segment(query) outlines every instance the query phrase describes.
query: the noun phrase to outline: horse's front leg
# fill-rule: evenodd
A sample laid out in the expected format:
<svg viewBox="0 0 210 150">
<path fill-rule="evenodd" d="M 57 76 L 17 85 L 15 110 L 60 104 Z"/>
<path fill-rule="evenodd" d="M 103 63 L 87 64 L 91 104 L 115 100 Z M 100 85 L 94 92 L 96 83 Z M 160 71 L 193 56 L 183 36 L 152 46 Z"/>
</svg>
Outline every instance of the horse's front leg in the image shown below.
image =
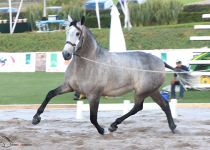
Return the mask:
<svg viewBox="0 0 210 150">
<path fill-rule="evenodd" d="M 48 93 L 45 99 L 41 105 L 38 109 L 36 114 L 34 116 L 32 122 L 32 124 L 36 125 L 37 124 L 41 121 L 41 117 L 40 116 L 44 111 L 44 110 L 51 99 L 56 96 L 59 95 L 69 92 L 70 92 L 74 91 L 70 88 L 68 84 L 65 83 L 55 89 L 48 92 Z"/>
<path fill-rule="evenodd" d="M 97 119 L 98 108 L 99 104 L 100 96 L 96 96 L 90 95 L 92 96 L 88 96 L 89 103 L 90 109 L 90 119 L 91 123 L 95 126 L 99 133 L 103 135 L 104 133 L 104 129 L 98 124 Z"/>
</svg>

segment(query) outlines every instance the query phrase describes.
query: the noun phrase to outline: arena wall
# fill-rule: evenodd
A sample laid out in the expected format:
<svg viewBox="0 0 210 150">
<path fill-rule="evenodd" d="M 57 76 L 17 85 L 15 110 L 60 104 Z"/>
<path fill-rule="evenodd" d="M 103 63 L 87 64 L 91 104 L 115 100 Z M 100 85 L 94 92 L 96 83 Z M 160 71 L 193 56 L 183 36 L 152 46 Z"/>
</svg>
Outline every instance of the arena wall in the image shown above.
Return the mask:
<svg viewBox="0 0 210 150">
<path fill-rule="evenodd" d="M 63 57 L 61 52 L 30 52 L 26 53 L 0 53 L 0 72 L 33 72 L 37 71 L 56 72 L 64 72 L 70 62 L 68 61 L 64 61 Z M 202 52 L 210 52 L 210 49 L 206 48 L 202 48 L 204 49 L 170 49 L 144 50 L 140 50 L 155 55 L 172 66 L 175 66 L 175 62 L 178 60 L 182 61 L 184 65 L 187 65 L 194 56 L 199 54 Z"/>
</svg>

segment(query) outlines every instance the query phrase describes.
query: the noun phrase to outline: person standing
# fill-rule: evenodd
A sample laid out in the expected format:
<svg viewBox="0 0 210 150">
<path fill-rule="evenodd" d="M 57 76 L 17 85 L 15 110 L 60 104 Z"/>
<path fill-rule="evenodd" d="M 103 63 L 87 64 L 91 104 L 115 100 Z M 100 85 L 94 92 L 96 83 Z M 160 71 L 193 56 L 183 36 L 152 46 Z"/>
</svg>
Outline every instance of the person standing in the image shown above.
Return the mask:
<svg viewBox="0 0 210 150">
<path fill-rule="evenodd" d="M 185 90 L 183 86 L 179 80 L 177 78 L 177 74 L 175 73 L 172 80 L 171 81 L 171 97 L 172 99 L 176 99 L 176 92 L 175 90 L 177 85 L 178 86 L 180 87 L 179 95 L 179 97 L 181 100 L 184 96 L 184 92 Z M 181 64 L 183 63 L 179 60 L 177 60 L 176 63 L 176 68 L 179 69 L 180 69 L 184 71 L 189 71 L 188 67 L 187 67 L 184 65 Z"/>
</svg>

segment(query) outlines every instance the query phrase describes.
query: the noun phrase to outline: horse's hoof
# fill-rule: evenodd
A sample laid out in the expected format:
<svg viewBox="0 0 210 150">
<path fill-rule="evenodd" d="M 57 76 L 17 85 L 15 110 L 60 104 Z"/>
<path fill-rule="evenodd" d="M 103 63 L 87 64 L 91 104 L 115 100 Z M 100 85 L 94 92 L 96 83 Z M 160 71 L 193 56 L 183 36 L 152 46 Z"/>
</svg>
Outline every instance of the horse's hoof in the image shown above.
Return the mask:
<svg viewBox="0 0 210 150">
<path fill-rule="evenodd" d="M 38 125 L 36 124 L 40 123 L 41 119 L 41 117 L 39 116 L 34 116 L 32 122 L 33 125 Z"/>
<path fill-rule="evenodd" d="M 99 134 L 104 135 L 105 131 L 102 127 L 99 131 L 98 129 Z"/>
<path fill-rule="evenodd" d="M 176 125 L 174 124 L 170 126 L 170 128 L 173 134 L 174 132 L 175 134 Z"/>
<path fill-rule="evenodd" d="M 113 132 L 117 130 L 118 126 L 116 125 L 110 125 L 109 130 L 111 132 Z"/>
</svg>

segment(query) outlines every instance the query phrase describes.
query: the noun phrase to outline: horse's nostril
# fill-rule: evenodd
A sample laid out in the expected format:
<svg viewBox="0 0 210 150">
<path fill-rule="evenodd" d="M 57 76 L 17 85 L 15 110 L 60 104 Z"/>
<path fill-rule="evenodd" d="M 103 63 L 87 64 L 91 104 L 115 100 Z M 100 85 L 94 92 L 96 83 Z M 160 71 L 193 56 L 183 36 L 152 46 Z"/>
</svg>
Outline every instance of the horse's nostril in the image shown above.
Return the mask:
<svg viewBox="0 0 210 150">
<path fill-rule="evenodd" d="M 63 51 L 62 53 L 65 60 L 67 60 L 71 59 L 71 54 L 69 52 Z"/>
</svg>

